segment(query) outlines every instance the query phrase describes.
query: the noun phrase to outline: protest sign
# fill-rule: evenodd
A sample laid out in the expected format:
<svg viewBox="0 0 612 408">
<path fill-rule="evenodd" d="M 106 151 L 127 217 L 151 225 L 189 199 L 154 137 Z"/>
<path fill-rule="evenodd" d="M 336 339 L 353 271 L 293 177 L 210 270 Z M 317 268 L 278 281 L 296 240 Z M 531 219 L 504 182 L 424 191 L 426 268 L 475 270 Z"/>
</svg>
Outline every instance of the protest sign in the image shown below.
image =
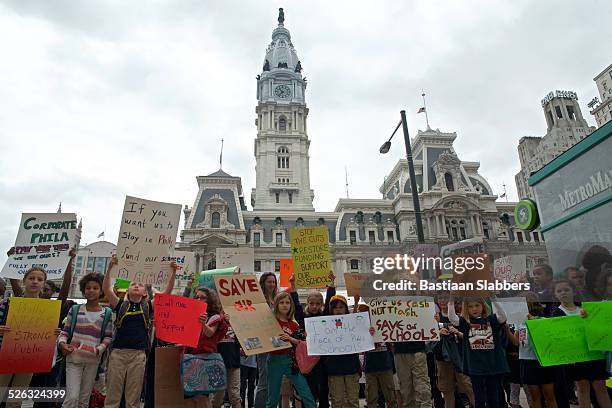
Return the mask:
<svg viewBox="0 0 612 408">
<path fill-rule="evenodd" d="M 440 256 L 444 258 L 449 257 L 454 254 L 466 254 L 485 253 L 485 248 L 484 243 L 482 238 L 470 238 L 462 241 L 444 246 L 440 248 Z"/>
<path fill-rule="evenodd" d="M 183 251 L 174 251 L 173 256 L 163 258 L 162 262 L 166 261 L 175 262 L 177 265 L 176 279 L 187 280 L 191 279 L 196 272 L 196 266 L 195 255 L 193 252 Z"/>
<path fill-rule="evenodd" d="M 561 317 L 533 320 L 527 320 L 526 322 L 530 339 L 529 340 L 535 350 L 537 358 L 542 366 L 551 366 L 602 359 L 605 357 L 601 351 L 590 351 L 588 348 L 583 319 L 579 316 L 565 316 Z"/>
<path fill-rule="evenodd" d="M 291 345 L 279 339 L 282 330 L 265 299 L 255 275 L 235 275 L 229 276 L 215 275 L 214 279 L 225 314 L 229 314 L 232 327 L 246 355 L 259 354 L 292 347 Z"/>
<path fill-rule="evenodd" d="M 602 301 L 600 302 L 583 302 L 582 307 L 587 314 L 585 319 L 583 319 L 588 346 L 589 350 L 612 351 L 612 332 L 610 324 L 612 320 L 612 301 Z"/>
<path fill-rule="evenodd" d="M 510 298 L 502 298 L 498 299 L 498 303 L 503 309 L 507 317 L 507 323 L 513 325 L 516 327 L 520 325 L 524 325 L 524 323 L 527 319 L 527 315 L 529 314 L 528 306 L 525 297 L 512 297 Z"/>
<path fill-rule="evenodd" d="M 367 312 L 348 314 L 305 318 L 305 322 L 307 349 L 309 355 L 337 355 L 357 353 L 368 351 L 374 349 L 374 343 L 372 335 L 369 333 L 370 325 L 370 320 Z"/>
<path fill-rule="evenodd" d="M 62 278 L 70 260 L 69 253 L 70 249 L 76 246 L 78 227 L 75 213 L 23 213 L 21 219 L 20 225 L 15 243 L 15 251 L 13 255 L 9 256 L 2 269 L 0 276 L 22 280 L 27 270 L 34 266 L 39 266 L 46 270 L 48 280 Z"/>
<path fill-rule="evenodd" d="M 57 337 L 54 333 L 59 320 L 61 301 L 35 298 L 11 297 L 10 304 L 6 325 L 12 329 L 4 335 L 0 351 L 0 374 L 15 373 L 26 373 L 49 372 L 52 366 Z"/>
<path fill-rule="evenodd" d="M 199 321 L 200 315 L 206 313 L 207 303 L 203 301 L 167 294 L 157 294 L 154 298 L 154 317 L 156 336 L 160 339 L 167 342 L 193 347 L 197 347 L 202 327 Z"/>
<path fill-rule="evenodd" d="M 306 288 L 321 287 L 332 283 L 329 277 L 332 270 L 329 246 L 329 234 L 327 226 L 323 225 L 316 227 L 297 227 L 290 230 L 291 253 L 292 253 L 294 275 L 296 288 Z"/>
<path fill-rule="evenodd" d="M 370 274 L 352 273 L 344 273 L 344 278 L 348 296 L 361 296 L 361 289 L 363 285 L 368 279 L 371 275 Z"/>
<path fill-rule="evenodd" d="M 225 248 L 216 248 L 216 266 L 218 269 L 222 269 L 230 267 L 239 267 L 242 274 L 243 273 L 254 273 L 254 249 L 251 247 L 246 248 L 230 247 Z"/>
<path fill-rule="evenodd" d="M 192 287 L 192 291 L 194 291 L 199 287 L 205 287 L 216 290 L 215 282 L 214 277 L 217 276 L 238 274 L 241 270 L 237 267 L 227 267 L 229 268 L 207 270 L 199 273 L 194 280 Z"/>
<path fill-rule="evenodd" d="M 181 209 L 181 205 L 158 202 L 127 196 L 125 202 L 117 246 L 118 268 L 113 269 L 115 277 L 135 282 L 161 287 L 168 283 L 170 272 L 170 262 L 168 257 L 172 255 L 176 239 Z"/>
<path fill-rule="evenodd" d="M 293 259 L 280 259 L 280 282 L 279 286 L 282 288 L 290 288 L 290 283 L 289 279 L 293 273 Z"/>
<path fill-rule="evenodd" d="M 463 289 L 452 292 L 459 297 L 489 297 L 492 292 L 488 290 L 486 285 L 493 282 L 491 271 L 491 263 L 488 254 L 480 253 L 454 253 L 448 256 L 453 259 L 452 282 L 461 285 L 465 285 Z M 483 282 L 486 286 L 479 287 Z"/>
<path fill-rule="evenodd" d="M 432 297 L 391 297 L 387 298 L 370 298 L 367 303 L 370 309 L 370 316 L 372 325 L 375 329 L 374 342 L 435 341 L 439 341 L 439 327 L 434 317 L 435 313 L 435 305 Z"/>
<path fill-rule="evenodd" d="M 515 283 L 527 282 L 526 267 L 526 255 L 513 255 L 495 259 L 494 264 L 494 276 L 497 280 Z"/>
<path fill-rule="evenodd" d="M 183 349 L 182 347 L 159 347 L 155 349 L 155 367 L 154 394 L 155 408 L 183 408 L 187 407 L 187 402 L 184 398 L 183 388 L 180 375 L 181 358 Z"/>
<path fill-rule="evenodd" d="M 115 280 L 115 284 L 114 284 L 118 291 L 119 290 L 126 290 L 129 288 L 130 282 L 130 281 L 118 278 Z"/>
</svg>

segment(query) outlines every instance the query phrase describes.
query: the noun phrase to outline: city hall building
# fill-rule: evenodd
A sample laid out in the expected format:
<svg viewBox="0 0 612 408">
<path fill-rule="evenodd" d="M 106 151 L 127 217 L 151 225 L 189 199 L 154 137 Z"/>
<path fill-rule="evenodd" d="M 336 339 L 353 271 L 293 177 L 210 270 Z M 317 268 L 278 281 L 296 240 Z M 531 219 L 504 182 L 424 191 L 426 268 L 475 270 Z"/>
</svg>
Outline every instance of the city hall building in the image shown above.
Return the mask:
<svg viewBox="0 0 612 408">
<path fill-rule="evenodd" d="M 196 177 L 199 189 L 192 206 L 184 207 L 185 223 L 176 249 L 193 251 L 196 255 L 197 270 L 215 269 L 217 247 L 254 247 L 253 272 L 280 271 L 280 258 L 290 258 L 289 230 L 295 226 L 328 226 L 333 267 L 338 286 L 343 286 L 343 272 L 371 273 L 372 258 L 386 254 L 409 252 L 418 241 L 407 160 L 401 159 L 390 169 L 380 190 L 382 198 L 360 199 L 339 198 L 333 211 L 325 212 L 316 211 L 313 205 L 314 191 L 311 185 L 309 166 L 309 149 L 311 141 L 308 129 L 310 110 L 307 103 L 307 81 L 302 75 L 302 66 L 281 12 L 266 51 L 257 80 L 255 131 L 256 185 L 247 201 L 241 177 L 219 170 L 206 175 Z M 480 163 L 460 160 L 453 148 L 458 133 L 429 129 L 419 132 L 412 141 L 416 179 L 426 243 L 445 245 L 469 238 L 482 239 L 487 253 L 495 257 L 516 254 L 527 254 L 528 269 L 547 259 L 543 240 L 538 232 L 525 232 L 514 228 L 513 213 L 515 203 L 500 203 L 489 184 L 479 173 Z M 322 135 L 312 135 L 314 143 L 325 143 Z"/>
</svg>

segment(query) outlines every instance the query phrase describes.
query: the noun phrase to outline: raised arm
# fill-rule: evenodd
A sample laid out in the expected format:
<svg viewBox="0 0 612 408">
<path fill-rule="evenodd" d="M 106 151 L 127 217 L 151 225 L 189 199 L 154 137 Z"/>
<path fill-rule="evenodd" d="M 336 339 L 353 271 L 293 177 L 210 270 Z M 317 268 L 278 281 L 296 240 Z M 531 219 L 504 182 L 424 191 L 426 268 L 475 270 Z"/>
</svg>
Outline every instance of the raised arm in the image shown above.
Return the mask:
<svg viewBox="0 0 612 408">
<path fill-rule="evenodd" d="M 332 271 L 331 273 L 330 271 L 330 278 L 332 281 L 332 285 L 327 286 L 326 299 L 325 297 L 324 312 L 323 310 L 324 315 L 329 315 L 330 313 L 330 308 L 329 310 L 331 298 L 336 295 L 335 280 L 335 276 Z"/>
<path fill-rule="evenodd" d="M 504 310 L 501 306 L 496 298 L 492 298 L 491 301 L 494 314 L 498 317 L 497 318 L 498 322 L 501 324 L 505 323 L 507 321 L 507 317 Z"/>
<path fill-rule="evenodd" d="M 448 317 L 450 321 L 453 326 L 458 326 L 460 325 L 460 321 L 459 317 L 456 313 L 454 300 L 451 298 L 448 303 Z"/>
<path fill-rule="evenodd" d="M 106 273 L 104 277 L 103 285 L 103 289 L 104 293 L 108 299 L 113 310 L 120 300 L 114 292 L 112 288 L 111 281 L 111 272 L 113 268 L 118 262 L 116 255 L 113 255 L 108 265 Z"/>
<path fill-rule="evenodd" d="M 176 263 L 173 261 L 170 265 L 171 270 L 168 282 L 166 287 L 163 293 L 166 294 L 171 294 L 175 284 L 176 272 L 178 267 Z"/>
<path fill-rule="evenodd" d="M 72 248 L 69 253 L 70 259 L 66 270 L 63 276 L 62 285 L 59 292 L 58 299 L 62 301 L 63 304 L 68 297 L 72 281 L 74 260 L 77 254 L 76 248 Z"/>
<path fill-rule="evenodd" d="M 294 317 L 300 326 L 300 327 L 304 327 L 304 320 L 305 316 L 302 304 L 300 303 L 299 296 L 295 288 L 295 279 L 293 275 L 289 279 L 290 287 L 286 289 L 286 292 L 290 294 L 291 297 L 294 304 L 295 309 L 295 313 Z"/>
</svg>

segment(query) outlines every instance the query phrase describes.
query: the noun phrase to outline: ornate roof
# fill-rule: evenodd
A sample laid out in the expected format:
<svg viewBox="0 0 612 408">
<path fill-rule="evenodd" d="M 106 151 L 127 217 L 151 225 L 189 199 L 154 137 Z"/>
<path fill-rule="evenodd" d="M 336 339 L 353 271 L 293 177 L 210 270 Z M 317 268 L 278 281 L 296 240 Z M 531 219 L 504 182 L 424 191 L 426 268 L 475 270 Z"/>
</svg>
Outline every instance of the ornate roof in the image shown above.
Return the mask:
<svg viewBox="0 0 612 408">
<path fill-rule="evenodd" d="M 274 30 L 272 34 L 272 41 L 269 45 L 266 51 L 266 55 L 263 64 L 263 72 L 267 71 L 286 70 L 292 72 L 300 73 L 301 69 L 301 65 L 294 47 L 291 41 L 291 36 L 289 30 L 284 27 L 284 13 L 282 7 L 279 11 L 278 26 Z"/>
</svg>

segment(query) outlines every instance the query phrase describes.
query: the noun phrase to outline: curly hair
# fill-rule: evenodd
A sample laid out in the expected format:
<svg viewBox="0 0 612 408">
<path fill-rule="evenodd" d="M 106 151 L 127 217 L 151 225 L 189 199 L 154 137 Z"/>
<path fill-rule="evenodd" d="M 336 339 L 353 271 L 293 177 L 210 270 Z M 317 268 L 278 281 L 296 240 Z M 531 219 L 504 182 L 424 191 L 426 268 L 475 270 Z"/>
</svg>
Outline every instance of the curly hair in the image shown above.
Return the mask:
<svg viewBox="0 0 612 408">
<path fill-rule="evenodd" d="M 215 290 L 211 289 L 207 287 L 202 286 L 198 287 L 194 293 L 201 292 L 205 293 L 207 298 L 206 303 L 208 304 L 206 312 L 209 318 L 210 317 L 221 312 L 222 308 L 219 298 Z"/>
<path fill-rule="evenodd" d="M 90 272 L 83 276 L 79 281 L 79 288 L 84 297 L 85 293 L 85 288 L 89 282 L 95 282 L 99 284 L 101 290 L 100 293 L 100 299 L 104 296 L 102 289 L 104 277 L 101 273 L 94 272 Z"/>
</svg>

